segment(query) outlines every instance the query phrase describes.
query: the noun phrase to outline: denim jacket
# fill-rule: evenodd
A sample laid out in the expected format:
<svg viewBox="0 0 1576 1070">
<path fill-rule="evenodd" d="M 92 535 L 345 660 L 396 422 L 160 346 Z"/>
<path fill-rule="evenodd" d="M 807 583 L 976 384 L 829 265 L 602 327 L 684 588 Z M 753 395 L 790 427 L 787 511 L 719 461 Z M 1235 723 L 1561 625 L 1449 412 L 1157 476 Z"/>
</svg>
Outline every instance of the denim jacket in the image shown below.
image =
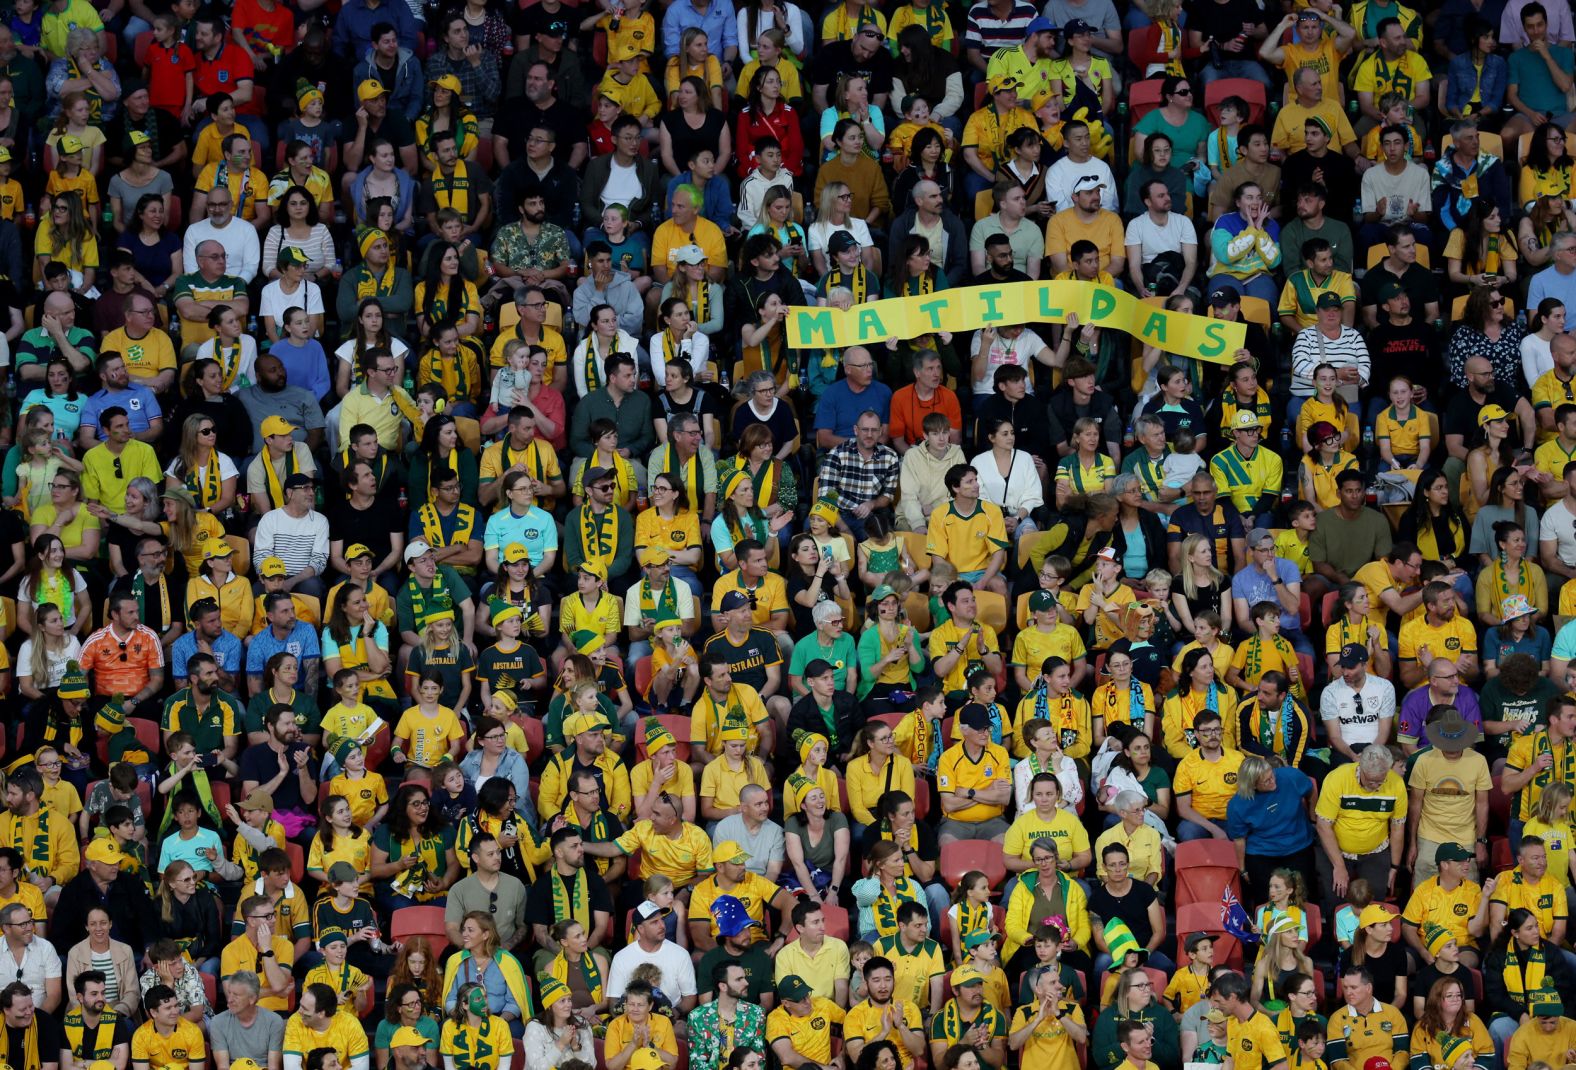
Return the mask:
<svg viewBox="0 0 1576 1070">
<path fill-rule="evenodd" d="M 1508 65 L 1503 57 L 1496 55 L 1486 57 L 1480 79 L 1469 53 L 1461 53 L 1452 58 L 1448 66 L 1445 107 L 1458 113 L 1467 107 L 1476 88 L 1480 91 L 1481 103 L 1480 113 L 1498 111 L 1503 104 L 1508 77 Z"/>
</svg>

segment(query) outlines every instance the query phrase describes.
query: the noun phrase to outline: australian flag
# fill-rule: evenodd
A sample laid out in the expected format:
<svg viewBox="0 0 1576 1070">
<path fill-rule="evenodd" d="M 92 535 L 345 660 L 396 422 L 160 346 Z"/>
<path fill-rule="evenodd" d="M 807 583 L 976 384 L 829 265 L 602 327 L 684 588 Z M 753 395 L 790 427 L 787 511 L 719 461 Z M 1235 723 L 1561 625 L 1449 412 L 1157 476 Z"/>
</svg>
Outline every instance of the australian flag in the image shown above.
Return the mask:
<svg viewBox="0 0 1576 1070">
<path fill-rule="evenodd" d="M 1228 933 L 1243 943 L 1256 943 L 1260 938 L 1253 928 L 1252 920 L 1229 884 L 1222 892 L 1221 903 L 1221 927 Z"/>
</svg>

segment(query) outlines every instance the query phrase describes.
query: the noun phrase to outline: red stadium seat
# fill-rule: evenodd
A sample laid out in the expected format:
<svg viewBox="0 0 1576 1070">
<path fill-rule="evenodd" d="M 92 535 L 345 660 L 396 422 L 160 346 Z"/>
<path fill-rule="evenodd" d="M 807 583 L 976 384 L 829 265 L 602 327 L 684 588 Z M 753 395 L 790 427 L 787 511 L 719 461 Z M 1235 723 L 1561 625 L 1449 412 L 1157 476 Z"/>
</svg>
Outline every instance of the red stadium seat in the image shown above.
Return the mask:
<svg viewBox="0 0 1576 1070">
<path fill-rule="evenodd" d="M 999 891 L 1006 877 L 1006 869 L 1001 844 L 991 840 L 959 840 L 943 844 L 940 848 L 939 869 L 941 879 L 948 888 L 956 888 L 963 875 L 972 870 L 984 872 L 992 889 Z"/>
<path fill-rule="evenodd" d="M 1132 83 L 1128 89 L 1129 122 L 1136 125 L 1145 115 L 1164 104 L 1161 94 L 1164 79 L 1155 78 Z"/>
<path fill-rule="evenodd" d="M 1175 853 L 1175 863 L 1179 872 L 1187 868 L 1197 866 L 1223 866 L 1235 871 L 1239 869 L 1234 844 L 1229 840 L 1201 839 L 1178 843 Z"/>
<path fill-rule="evenodd" d="M 1185 866 L 1178 864 L 1176 870 L 1176 904 L 1220 904 L 1224 890 L 1229 887 L 1241 898 L 1242 892 L 1240 873 L 1235 866 L 1227 867 L 1212 865 L 1193 865 Z"/>
<path fill-rule="evenodd" d="M 148 751 L 151 755 L 156 757 L 163 753 L 161 733 L 157 722 L 140 718 L 132 717 L 127 719 L 139 741 Z"/>
<path fill-rule="evenodd" d="M 133 47 L 133 56 L 136 66 L 140 69 L 145 69 L 147 65 L 147 56 L 150 45 L 154 42 L 155 38 L 153 31 L 149 30 L 140 33 L 135 37 Z"/>
<path fill-rule="evenodd" d="M 1254 124 L 1265 124 L 1268 107 L 1266 90 L 1259 82 L 1246 78 L 1226 78 L 1207 81 L 1204 86 L 1204 105 L 1206 114 L 1212 124 L 1219 125 L 1219 105 L 1226 97 L 1235 96 L 1242 98 L 1249 105 L 1249 117 L 1244 121 Z"/>
<path fill-rule="evenodd" d="M 520 726 L 527 740 L 527 758 L 528 764 L 535 764 L 537 760 L 545 751 L 545 732 L 541 721 L 533 717 L 519 718 L 516 722 Z"/>
<path fill-rule="evenodd" d="M 433 945 L 435 954 L 439 954 L 448 943 L 444 920 L 444 907 L 413 905 L 394 910 L 390 920 L 390 940 L 398 941 L 410 936 L 419 935 L 426 936 Z"/>
<path fill-rule="evenodd" d="M 653 658 L 649 655 L 638 660 L 634 666 L 634 679 L 633 683 L 635 694 L 641 698 L 645 698 L 650 688 L 653 674 Z"/>
<path fill-rule="evenodd" d="M 924 820 L 930 811 L 931 805 L 931 794 L 929 781 L 922 776 L 916 776 L 915 789 L 915 813 L 917 819 Z"/>
<path fill-rule="evenodd" d="M 284 847 L 290 861 L 291 880 L 299 885 L 305 876 L 305 853 L 298 843 L 287 841 Z"/>
<path fill-rule="evenodd" d="M 689 733 L 690 729 L 690 719 L 684 715 L 662 714 L 654 715 L 673 736 L 676 741 L 677 759 L 681 762 L 688 761 L 690 753 Z M 635 746 L 635 761 L 644 761 L 648 756 L 645 745 L 646 718 L 639 718 L 636 723 Z"/>
</svg>

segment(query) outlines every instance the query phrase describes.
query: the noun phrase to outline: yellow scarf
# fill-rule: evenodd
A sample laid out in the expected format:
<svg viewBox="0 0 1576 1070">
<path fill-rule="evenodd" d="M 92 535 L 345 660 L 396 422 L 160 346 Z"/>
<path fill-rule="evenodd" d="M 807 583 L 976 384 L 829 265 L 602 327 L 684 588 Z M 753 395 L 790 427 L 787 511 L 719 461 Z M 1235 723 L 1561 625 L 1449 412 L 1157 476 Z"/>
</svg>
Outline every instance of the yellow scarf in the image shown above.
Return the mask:
<svg viewBox="0 0 1576 1070">
<path fill-rule="evenodd" d="M 825 289 L 829 293 L 833 288 L 841 286 L 848 288 L 853 294 L 853 304 L 857 306 L 865 303 L 869 294 L 869 272 L 861 265 L 855 268 L 851 275 L 845 275 L 840 268 L 834 267 L 827 277 Z"/>
<path fill-rule="evenodd" d="M 681 480 L 692 507 L 698 508 L 702 504 L 701 493 L 701 469 L 698 450 L 686 463 L 679 460 L 671 440 L 664 448 L 662 472 Z"/>
<path fill-rule="evenodd" d="M 599 519 L 590 505 L 586 503 L 581 510 L 580 528 L 582 549 L 586 558 L 602 558 L 610 561 L 615 555 L 620 542 L 620 510 L 616 505 L 610 507 L 604 515 L 606 520 Z"/>
<path fill-rule="evenodd" d="M 192 493 L 200 507 L 207 507 L 219 500 L 222 492 L 222 482 L 217 450 L 211 450 L 207 464 L 200 468 L 189 468 L 185 477 L 184 485 Z"/>
<path fill-rule="evenodd" d="M 463 159 L 456 161 L 453 177 L 444 178 L 441 169 L 435 170 L 432 176 L 433 196 L 438 209 L 446 207 L 451 208 L 466 219 L 470 218 L 470 201 L 471 184 L 466 163 Z"/>
<path fill-rule="evenodd" d="M 383 297 L 392 294 L 395 286 L 395 261 L 392 255 L 381 279 L 373 274 L 369 264 L 363 262 L 356 277 L 355 290 L 357 302 L 372 297 Z M 354 366 L 354 373 L 359 384 L 361 374 L 359 360 Z"/>
<path fill-rule="evenodd" d="M 265 448 L 262 457 L 267 491 L 272 507 L 281 509 L 285 503 L 282 484 L 272 459 Z M 286 477 L 295 474 L 298 466 L 294 452 L 294 443 L 283 459 L 286 467 Z M 348 449 L 346 453 L 348 467 Z"/>
<path fill-rule="evenodd" d="M 693 290 L 687 294 L 692 313 L 697 324 L 703 324 L 709 321 L 711 308 L 710 287 L 709 281 L 704 278 L 695 284 Z"/>
<path fill-rule="evenodd" d="M 223 385 L 227 391 L 234 384 L 240 366 L 243 350 L 242 344 L 239 339 L 232 347 L 227 347 L 216 335 L 214 339 L 213 358 L 220 364 L 223 376 Z"/>
</svg>

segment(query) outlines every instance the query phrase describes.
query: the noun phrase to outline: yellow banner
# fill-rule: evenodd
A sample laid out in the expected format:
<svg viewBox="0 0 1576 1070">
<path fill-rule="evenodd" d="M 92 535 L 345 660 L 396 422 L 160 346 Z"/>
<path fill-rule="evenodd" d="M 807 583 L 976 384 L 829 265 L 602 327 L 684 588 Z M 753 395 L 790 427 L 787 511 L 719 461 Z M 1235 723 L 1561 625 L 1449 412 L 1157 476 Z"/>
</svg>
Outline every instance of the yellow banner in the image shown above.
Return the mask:
<svg viewBox="0 0 1576 1070">
<path fill-rule="evenodd" d="M 884 343 L 889 337 L 903 340 L 938 331 L 963 332 L 999 324 L 1063 323 L 1073 313 L 1081 323 L 1122 331 L 1173 354 L 1223 364 L 1233 363 L 1233 353 L 1245 346 L 1245 324 L 1169 311 L 1149 304 L 1115 287 L 1080 281 L 1031 281 L 989 286 L 958 287 L 923 296 L 893 298 L 857 305 L 845 311 L 832 308 L 793 306 L 787 320 L 787 337 L 790 348 L 843 348 Z"/>
</svg>

